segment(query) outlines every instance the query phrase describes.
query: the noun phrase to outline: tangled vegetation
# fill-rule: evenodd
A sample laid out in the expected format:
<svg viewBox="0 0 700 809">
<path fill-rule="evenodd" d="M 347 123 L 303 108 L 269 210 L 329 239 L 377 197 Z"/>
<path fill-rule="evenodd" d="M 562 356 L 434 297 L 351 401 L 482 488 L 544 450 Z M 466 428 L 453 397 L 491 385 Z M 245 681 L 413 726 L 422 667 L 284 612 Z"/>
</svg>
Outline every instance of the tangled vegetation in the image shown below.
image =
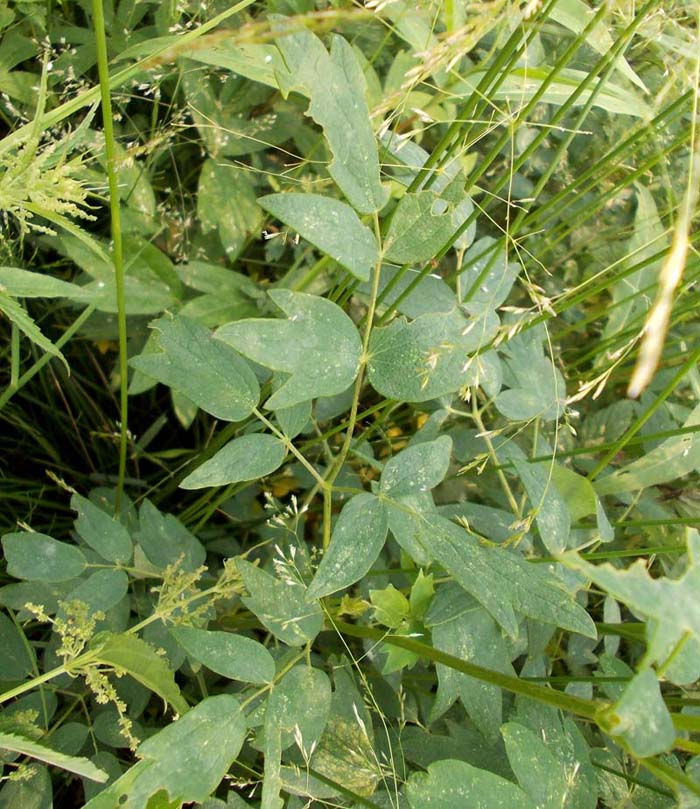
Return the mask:
<svg viewBox="0 0 700 809">
<path fill-rule="evenodd" d="M 665 2 L 350 0 L 0 0 L 0 328 L 2 332 L 2 563 L 0 567 L 0 806 L 16 809 L 143 807 L 445 807 L 687 808 L 700 806 L 700 502 L 700 345 L 698 249 L 700 10 L 696 0 Z"/>
</svg>

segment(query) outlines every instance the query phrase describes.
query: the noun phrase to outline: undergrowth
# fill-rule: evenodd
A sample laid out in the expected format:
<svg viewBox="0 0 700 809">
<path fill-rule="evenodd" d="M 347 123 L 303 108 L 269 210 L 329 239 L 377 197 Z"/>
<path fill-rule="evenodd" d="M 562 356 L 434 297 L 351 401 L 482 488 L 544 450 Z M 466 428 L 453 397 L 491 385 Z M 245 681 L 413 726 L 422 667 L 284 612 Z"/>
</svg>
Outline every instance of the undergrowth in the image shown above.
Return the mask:
<svg viewBox="0 0 700 809">
<path fill-rule="evenodd" d="M 700 807 L 700 582 L 698 245 L 700 12 L 693 1 L 588 4 L 578 0 L 487 3 L 317 0 L 16 2 L 0 2 L 0 281 L 3 565 L 0 570 L 0 807 L 307 807 Z"/>
</svg>

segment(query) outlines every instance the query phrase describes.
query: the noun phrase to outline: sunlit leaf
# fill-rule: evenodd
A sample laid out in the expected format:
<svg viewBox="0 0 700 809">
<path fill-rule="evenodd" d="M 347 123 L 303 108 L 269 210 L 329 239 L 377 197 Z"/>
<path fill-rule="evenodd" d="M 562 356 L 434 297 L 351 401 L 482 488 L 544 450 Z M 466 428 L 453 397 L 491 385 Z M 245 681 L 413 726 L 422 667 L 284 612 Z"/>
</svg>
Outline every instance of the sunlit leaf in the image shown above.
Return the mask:
<svg viewBox="0 0 700 809">
<path fill-rule="evenodd" d="M 698 427 L 698 431 L 669 438 L 637 459 L 628 462 L 624 466 L 608 475 L 595 480 L 593 484 L 595 491 L 601 495 L 625 493 L 667 482 L 685 476 L 700 468 L 700 406 L 696 406 L 684 423 L 684 427 Z"/>
<path fill-rule="evenodd" d="M 652 669 L 646 668 L 636 674 L 626 686 L 619 700 L 612 706 L 599 715 L 598 720 L 605 731 L 616 739 L 622 740 L 634 755 L 643 758 L 655 755 L 669 750 L 673 744 L 676 734 L 673 722 L 662 696 L 656 674 Z"/>
<path fill-rule="evenodd" d="M 109 664 L 128 674 L 143 685 L 157 694 L 177 712 L 182 715 L 189 710 L 189 706 L 182 696 L 174 678 L 174 674 L 163 657 L 157 654 L 155 649 L 149 644 L 135 635 L 126 633 L 110 634 L 106 636 L 97 635 L 92 651 L 96 659 L 103 663 Z"/>
<path fill-rule="evenodd" d="M 405 449 L 393 457 L 385 464 L 380 481 L 380 492 L 390 498 L 428 491 L 437 486 L 446 476 L 452 452 L 452 440 L 447 436 L 440 436 L 435 441 L 417 443 Z"/>
<path fill-rule="evenodd" d="M 677 578 L 660 577 L 652 578 L 647 569 L 647 562 L 640 559 L 626 569 L 618 569 L 609 564 L 594 565 L 573 554 L 562 557 L 562 561 L 570 568 L 580 571 L 614 598 L 625 604 L 637 614 L 647 619 L 648 656 L 653 660 L 665 661 L 664 653 L 670 653 L 686 632 L 700 641 L 700 601 L 697 596 L 700 586 L 700 536 L 697 531 L 689 529 L 688 544 L 688 566 L 684 573 Z"/>
<path fill-rule="evenodd" d="M 9 750 L 35 759 L 83 777 L 100 782 L 106 781 L 108 776 L 106 772 L 97 767 L 87 758 L 67 755 L 16 733 L 8 733 L 0 731 L 0 749 Z"/>
<path fill-rule="evenodd" d="M 498 327 L 498 319 L 492 311 L 479 318 L 470 316 L 456 308 L 449 312 L 422 315 L 409 324 L 404 318 L 397 318 L 388 326 L 374 330 L 370 345 L 370 356 L 368 364 L 369 379 L 373 387 L 384 396 L 402 401 L 421 402 L 458 391 L 465 383 L 473 352 L 493 338 Z"/>
</svg>

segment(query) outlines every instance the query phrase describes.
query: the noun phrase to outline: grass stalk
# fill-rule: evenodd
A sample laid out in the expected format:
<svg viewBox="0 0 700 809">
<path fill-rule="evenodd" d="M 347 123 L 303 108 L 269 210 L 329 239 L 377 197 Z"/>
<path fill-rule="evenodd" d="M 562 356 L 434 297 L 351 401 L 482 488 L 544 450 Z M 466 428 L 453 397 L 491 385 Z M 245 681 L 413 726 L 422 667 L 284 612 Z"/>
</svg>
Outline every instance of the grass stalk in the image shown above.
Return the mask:
<svg viewBox="0 0 700 809">
<path fill-rule="evenodd" d="M 126 308 L 124 285 L 124 265 L 120 207 L 120 200 L 116 145 L 113 123 L 109 69 L 104 14 L 102 0 L 93 0 L 93 17 L 102 112 L 106 159 L 106 169 L 109 191 L 111 234 L 113 247 L 112 258 L 114 269 L 117 313 L 119 355 L 120 412 L 118 476 L 115 500 L 115 513 L 119 514 L 124 487 L 128 442 L 128 362 Z"/>
</svg>

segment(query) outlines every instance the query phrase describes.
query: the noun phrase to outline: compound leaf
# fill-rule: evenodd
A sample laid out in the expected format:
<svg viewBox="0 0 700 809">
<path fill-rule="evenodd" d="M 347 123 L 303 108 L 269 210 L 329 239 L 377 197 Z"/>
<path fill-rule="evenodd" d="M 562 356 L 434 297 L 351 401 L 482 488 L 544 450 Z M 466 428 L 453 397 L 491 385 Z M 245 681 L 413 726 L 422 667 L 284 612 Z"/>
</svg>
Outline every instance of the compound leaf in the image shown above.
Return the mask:
<svg viewBox="0 0 700 809">
<path fill-rule="evenodd" d="M 361 341 L 354 323 L 335 303 L 318 296 L 277 288 L 269 293 L 273 301 L 288 315 L 288 319 L 247 319 L 227 324 L 219 328 L 215 334 L 218 339 L 232 346 L 246 356 L 265 367 L 292 375 L 268 400 L 266 406 L 271 409 L 285 408 L 321 396 L 332 396 L 342 392 L 351 385 L 357 375 L 361 352 Z"/>
</svg>

